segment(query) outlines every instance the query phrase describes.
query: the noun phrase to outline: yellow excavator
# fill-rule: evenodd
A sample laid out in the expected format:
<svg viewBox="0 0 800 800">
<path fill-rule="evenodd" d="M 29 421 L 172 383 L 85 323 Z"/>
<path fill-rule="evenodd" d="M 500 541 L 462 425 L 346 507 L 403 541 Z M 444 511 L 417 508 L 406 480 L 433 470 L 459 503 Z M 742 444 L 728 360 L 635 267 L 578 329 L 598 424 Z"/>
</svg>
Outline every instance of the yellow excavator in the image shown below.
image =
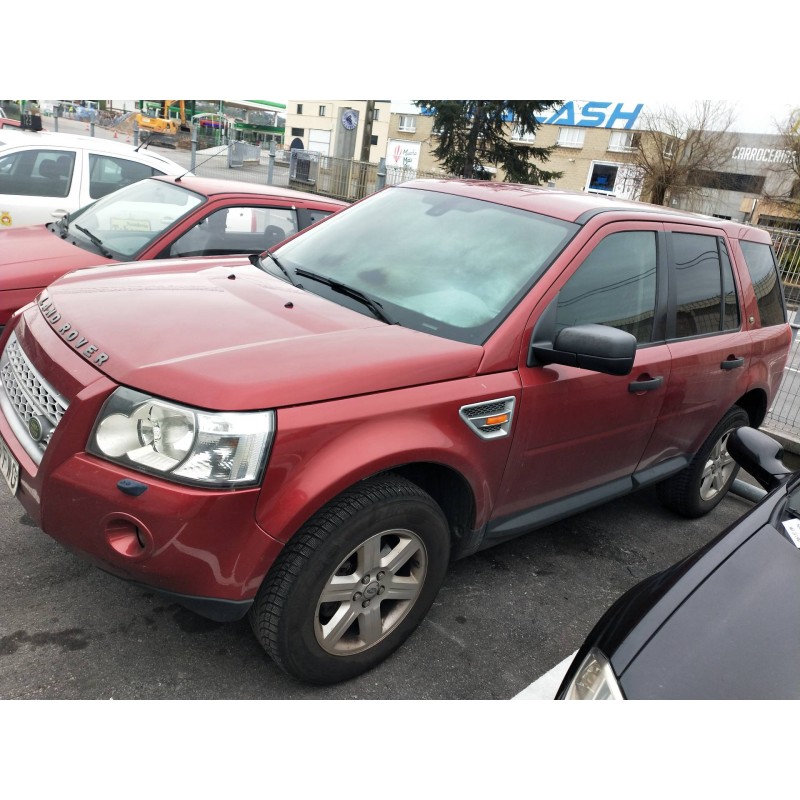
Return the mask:
<svg viewBox="0 0 800 800">
<path fill-rule="evenodd" d="M 141 133 L 152 143 L 165 144 L 174 143 L 180 131 L 187 132 L 191 130 L 186 121 L 185 100 L 163 100 L 157 114 L 153 115 L 140 112 L 135 115 L 135 119 Z M 179 111 L 179 119 L 169 117 L 169 109 L 173 104 L 177 104 Z"/>
</svg>

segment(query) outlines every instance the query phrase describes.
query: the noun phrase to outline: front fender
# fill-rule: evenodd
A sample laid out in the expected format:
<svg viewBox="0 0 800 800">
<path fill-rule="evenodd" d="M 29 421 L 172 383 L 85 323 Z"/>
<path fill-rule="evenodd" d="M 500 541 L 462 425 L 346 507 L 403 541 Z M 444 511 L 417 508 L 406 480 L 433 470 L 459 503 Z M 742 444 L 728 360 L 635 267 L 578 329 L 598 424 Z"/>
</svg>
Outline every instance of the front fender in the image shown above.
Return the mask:
<svg viewBox="0 0 800 800">
<path fill-rule="evenodd" d="M 459 416 L 461 406 L 509 396 L 519 397 L 520 387 L 516 371 L 278 410 L 276 437 L 256 511 L 257 523 L 274 538 L 286 543 L 318 509 L 350 486 L 374 474 L 411 463 L 431 463 L 445 466 L 461 475 L 473 493 L 476 511 L 475 527 L 482 525 L 490 514 L 505 469 L 513 435 L 486 440 L 475 434 Z"/>
</svg>

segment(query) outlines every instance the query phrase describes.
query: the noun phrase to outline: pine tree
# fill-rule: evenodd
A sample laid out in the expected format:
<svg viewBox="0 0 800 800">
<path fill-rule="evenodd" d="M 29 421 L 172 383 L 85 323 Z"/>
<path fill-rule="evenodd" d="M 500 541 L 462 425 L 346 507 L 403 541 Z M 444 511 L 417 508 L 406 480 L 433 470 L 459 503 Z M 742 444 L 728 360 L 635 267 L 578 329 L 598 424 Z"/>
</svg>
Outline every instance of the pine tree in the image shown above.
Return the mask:
<svg viewBox="0 0 800 800">
<path fill-rule="evenodd" d="M 434 132 L 439 141 L 432 153 L 448 172 L 466 178 L 482 177 L 487 166 L 500 166 L 505 171 L 505 181 L 538 185 L 543 182 L 561 177 L 562 173 L 546 171 L 533 162 L 546 163 L 555 146 L 541 147 L 511 141 L 510 133 L 512 129 L 522 138 L 534 133 L 541 126 L 536 117 L 552 107 L 561 105 L 563 101 L 551 100 L 529 101 L 505 100 L 415 100 L 415 104 L 426 113 L 434 115 Z"/>
</svg>

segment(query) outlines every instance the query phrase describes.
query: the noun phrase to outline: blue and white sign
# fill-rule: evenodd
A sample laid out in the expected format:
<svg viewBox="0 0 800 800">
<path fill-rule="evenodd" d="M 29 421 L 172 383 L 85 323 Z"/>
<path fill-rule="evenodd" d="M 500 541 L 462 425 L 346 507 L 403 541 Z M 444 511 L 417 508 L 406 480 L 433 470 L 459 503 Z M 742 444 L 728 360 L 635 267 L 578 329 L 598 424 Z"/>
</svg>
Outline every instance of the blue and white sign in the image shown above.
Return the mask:
<svg viewBox="0 0 800 800">
<path fill-rule="evenodd" d="M 620 103 L 593 101 L 568 101 L 558 108 L 545 115 L 537 116 L 537 120 L 543 124 L 582 127 L 592 127 L 626 129 L 633 128 L 644 106 L 640 103 L 635 105 Z"/>
<path fill-rule="evenodd" d="M 557 108 L 549 110 L 545 115 L 537 115 L 536 119 L 543 124 L 580 127 L 592 127 L 622 129 L 633 129 L 645 104 L 632 104 L 598 101 L 568 101 Z M 426 116 L 434 114 L 435 110 L 428 107 L 421 107 L 419 113 Z M 512 113 L 507 111 L 503 118 L 510 122 L 514 122 Z"/>
</svg>

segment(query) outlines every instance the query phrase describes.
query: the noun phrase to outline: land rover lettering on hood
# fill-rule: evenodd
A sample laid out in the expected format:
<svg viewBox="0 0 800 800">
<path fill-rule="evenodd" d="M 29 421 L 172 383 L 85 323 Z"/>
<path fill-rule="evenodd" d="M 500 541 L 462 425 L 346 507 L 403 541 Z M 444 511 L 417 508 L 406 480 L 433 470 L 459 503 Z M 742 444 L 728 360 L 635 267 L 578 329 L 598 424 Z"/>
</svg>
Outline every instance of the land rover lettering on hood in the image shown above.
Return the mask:
<svg viewBox="0 0 800 800">
<path fill-rule="evenodd" d="M 149 587 L 211 620 L 249 619 L 258 641 L 281 668 L 301 680 L 322 684 L 345 680 L 376 666 L 413 633 L 436 597 L 449 562 L 641 487 L 655 485 L 661 501 L 678 514 L 695 517 L 714 509 L 736 476 L 725 446 L 734 429 L 760 424 L 779 384 L 791 337 L 777 267 L 767 232 L 743 225 L 584 194 L 478 181 L 412 181 L 376 193 L 257 256 L 150 261 L 82 270 L 60 278 L 11 318 L 0 342 L 0 464 L 9 489 L 43 531 L 108 572 Z"/>
</svg>

